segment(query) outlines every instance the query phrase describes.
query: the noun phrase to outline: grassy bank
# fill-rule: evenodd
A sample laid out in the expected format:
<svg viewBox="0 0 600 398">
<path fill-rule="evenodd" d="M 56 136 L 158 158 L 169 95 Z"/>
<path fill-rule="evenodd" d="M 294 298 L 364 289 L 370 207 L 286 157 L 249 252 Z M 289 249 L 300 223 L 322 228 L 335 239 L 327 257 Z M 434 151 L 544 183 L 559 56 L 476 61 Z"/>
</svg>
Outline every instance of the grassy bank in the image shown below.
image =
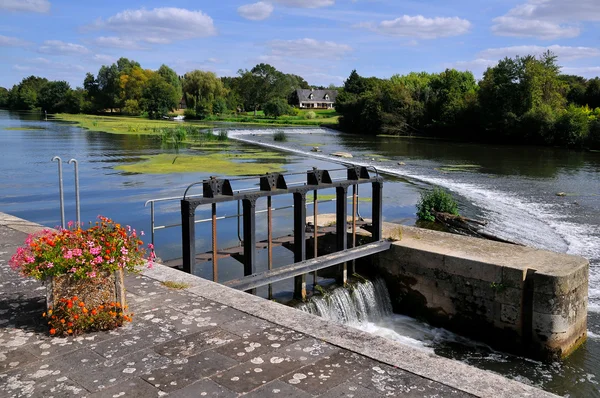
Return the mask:
<svg viewBox="0 0 600 398">
<path fill-rule="evenodd" d="M 79 126 L 88 130 L 118 134 L 132 134 L 157 135 L 161 134 L 161 129 L 166 128 L 173 128 L 178 126 L 180 122 L 164 120 L 154 120 L 138 117 L 116 116 L 103 116 L 79 114 L 57 114 L 53 117 L 57 120 L 71 122 L 75 123 Z M 195 126 L 202 128 L 211 127 L 205 124 L 194 123 Z"/>
<path fill-rule="evenodd" d="M 246 124 L 273 125 L 300 126 L 310 126 L 333 125 L 338 123 L 339 116 L 335 110 L 312 110 L 316 116 L 312 119 L 308 119 L 307 114 L 312 111 L 304 109 L 300 109 L 298 115 L 294 116 L 287 115 L 276 118 L 266 117 L 262 111 L 258 111 L 255 117 L 253 112 L 215 116 L 211 116 L 203 121 L 224 122 Z"/>
</svg>

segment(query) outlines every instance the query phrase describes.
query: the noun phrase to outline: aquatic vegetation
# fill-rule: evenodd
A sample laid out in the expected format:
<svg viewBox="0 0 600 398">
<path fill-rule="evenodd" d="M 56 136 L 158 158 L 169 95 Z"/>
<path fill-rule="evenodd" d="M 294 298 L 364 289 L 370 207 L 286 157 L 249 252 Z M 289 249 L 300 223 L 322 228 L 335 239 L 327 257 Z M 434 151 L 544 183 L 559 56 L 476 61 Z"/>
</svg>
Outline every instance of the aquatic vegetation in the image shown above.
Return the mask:
<svg viewBox="0 0 600 398">
<path fill-rule="evenodd" d="M 41 130 L 45 130 L 45 128 L 44 127 L 34 126 L 25 126 L 23 127 L 8 127 L 4 128 L 4 130 L 13 131 L 22 131 Z"/>
<path fill-rule="evenodd" d="M 277 131 L 273 136 L 274 141 L 280 142 L 284 142 L 288 140 L 286 133 L 283 131 Z"/>
<path fill-rule="evenodd" d="M 432 210 L 436 212 L 448 213 L 454 215 L 459 215 L 457 203 L 450 193 L 440 188 L 435 188 L 433 191 L 423 192 L 419 201 L 417 204 L 417 216 L 419 220 L 435 221 L 435 217 L 432 213 Z"/>
<path fill-rule="evenodd" d="M 435 169 L 435 170 L 447 173 L 450 172 L 478 172 L 481 167 L 480 165 L 470 164 L 458 164 L 454 165 L 444 165 Z"/>
<path fill-rule="evenodd" d="M 269 172 L 283 172 L 285 170 L 279 162 L 275 163 L 259 162 L 240 162 L 235 160 L 246 159 L 259 160 L 262 158 L 256 157 L 252 158 L 248 156 L 232 154 L 214 153 L 203 155 L 179 155 L 176 162 L 173 164 L 173 154 L 166 153 L 152 156 L 146 156 L 144 161 L 135 163 L 117 166 L 116 169 L 127 172 L 145 174 L 158 174 L 181 173 L 199 172 L 216 174 L 224 176 L 239 176 L 260 175 Z"/>
</svg>

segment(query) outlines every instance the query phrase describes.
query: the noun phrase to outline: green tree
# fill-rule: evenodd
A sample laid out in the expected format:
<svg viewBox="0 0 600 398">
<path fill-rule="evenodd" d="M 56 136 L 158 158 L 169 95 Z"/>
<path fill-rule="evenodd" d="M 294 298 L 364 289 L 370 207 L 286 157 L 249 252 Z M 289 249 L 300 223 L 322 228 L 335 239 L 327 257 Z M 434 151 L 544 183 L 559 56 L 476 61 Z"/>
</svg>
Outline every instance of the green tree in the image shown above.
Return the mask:
<svg viewBox="0 0 600 398">
<path fill-rule="evenodd" d="M 559 117 L 556 124 L 556 134 L 555 141 L 559 144 L 571 147 L 581 147 L 587 142 L 589 131 L 589 120 L 590 112 L 588 107 L 581 107 L 571 104 L 567 108 Z"/>
<path fill-rule="evenodd" d="M 588 81 L 587 87 L 585 93 L 585 101 L 587 105 L 591 108 L 600 108 L 600 78 L 596 77 Z"/>
<path fill-rule="evenodd" d="M 99 109 L 108 109 L 113 110 L 114 108 L 118 108 L 120 100 L 120 72 L 116 64 L 109 66 L 102 66 L 99 71 L 96 79 L 97 89 L 96 103 Z"/>
<path fill-rule="evenodd" d="M 188 108 L 192 108 L 196 111 L 196 115 L 201 118 L 213 113 L 213 100 L 226 96 L 226 91 L 221 80 L 212 72 L 197 70 L 184 74 L 183 85 L 183 90 Z"/>
<path fill-rule="evenodd" d="M 150 118 L 158 118 L 171 111 L 177 106 L 179 99 L 175 88 L 166 81 L 163 77 L 156 73 L 153 73 L 148 80 L 148 81 L 144 88 L 142 98 L 142 107 L 147 111 Z"/>
<path fill-rule="evenodd" d="M 261 63 L 257 65 L 249 71 L 245 70 L 239 70 L 240 79 L 238 83 L 239 93 L 243 100 L 246 109 L 252 109 L 256 115 L 257 110 L 268 102 L 275 98 L 287 98 L 289 94 L 289 82 L 286 76 L 271 65 Z"/>
<path fill-rule="evenodd" d="M 586 79 L 580 76 L 572 75 L 560 75 L 559 78 L 565 85 L 566 91 L 566 100 L 570 103 L 576 104 L 581 106 L 586 105 L 585 95 L 587 84 Z"/>
<path fill-rule="evenodd" d="M 286 100 L 281 98 L 277 98 L 270 101 L 264 105 L 263 109 L 266 116 L 276 118 L 290 113 L 291 109 Z"/>
<path fill-rule="evenodd" d="M 49 113 L 55 113 L 64 112 L 68 109 L 67 98 L 71 90 L 70 85 L 65 81 L 52 81 L 45 84 L 40 91 L 38 101 L 38 105 L 43 111 L 47 111 Z"/>
<path fill-rule="evenodd" d="M 3 108 L 8 107 L 8 102 L 9 90 L 3 87 L 0 87 L 0 108 Z"/>
<path fill-rule="evenodd" d="M 181 99 L 183 95 L 182 87 L 182 83 L 180 78 L 174 70 L 167 66 L 168 65 L 162 64 L 159 68 L 157 72 L 161 77 L 176 89 L 177 94 Z"/>
<path fill-rule="evenodd" d="M 44 86 L 48 83 L 48 79 L 35 76 L 30 76 L 25 78 L 17 85 L 13 86 L 8 95 L 8 107 L 17 110 L 33 110 L 37 108 L 39 94 L 43 86 Z"/>
</svg>

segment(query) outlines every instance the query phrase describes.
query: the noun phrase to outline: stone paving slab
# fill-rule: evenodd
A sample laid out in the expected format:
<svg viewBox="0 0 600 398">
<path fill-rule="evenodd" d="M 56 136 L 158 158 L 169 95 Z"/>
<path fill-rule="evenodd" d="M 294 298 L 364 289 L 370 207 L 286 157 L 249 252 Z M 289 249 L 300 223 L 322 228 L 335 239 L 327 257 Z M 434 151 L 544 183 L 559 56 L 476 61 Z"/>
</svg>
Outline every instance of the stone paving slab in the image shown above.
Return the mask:
<svg viewBox="0 0 600 398">
<path fill-rule="evenodd" d="M 44 309 L 45 288 L 37 282 L 22 278 L 8 268 L 8 259 L 26 237 L 25 231 L 34 232 L 33 224 L 0 213 L 0 397 L 209 397 L 373 397 L 395 396 L 410 397 L 487 397 L 489 391 L 495 391 L 494 397 L 551 397 L 547 393 L 459 363 L 419 352 L 344 326 L 334 325 L 305 313 L 160 266 L 142 276 L 127 276 L 125 280 L 128 304 L 134 315 L 133 323 L 117 330 L 70 338 L 50 338 L 40 316 Z M 181 290 L 169 289 L 160 283 L 167 280 L 187 282 L 191 287 Z M 443 381 L 452 365 L 467 377 L 460 383 L 451 377 Z M 439 362 L 441 366 L 427 373 L 423 369 Z M 409 354 L 401 357 L 395 351 Z"/>
</svg>

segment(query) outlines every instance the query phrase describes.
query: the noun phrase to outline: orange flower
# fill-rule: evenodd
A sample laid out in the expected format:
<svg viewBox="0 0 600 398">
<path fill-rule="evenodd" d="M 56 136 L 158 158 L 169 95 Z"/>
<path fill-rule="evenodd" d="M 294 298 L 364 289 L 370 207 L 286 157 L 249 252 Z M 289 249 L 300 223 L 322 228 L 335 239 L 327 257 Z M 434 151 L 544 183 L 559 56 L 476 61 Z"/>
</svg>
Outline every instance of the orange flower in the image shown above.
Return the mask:
<svg viewBox="0 0 600 398">
<path fill-rule="evenodd" d="M 67 332 L 68 334 L 72 334 L 73 333 L 72 329 L 68 329 Z"/>
<path fill-rule="evenodd" d="M 77 301 L 78 299 L 77 295 L 76 297 L 75 295 L 72 299 L 73 301 Z"/>
<path fill-rule="evenodd" d="M 53 329 L 49 329 L 51 330 L 49 331 L 51 335 L 57 334 L 56 333 L 56 329 L 52 328 Z"/>
<path fill-rule="evenodd" d="M 73 306 L 73 302 L 69 300 L 67 303 L 67 306 L 70 310 Z"/>
<path fill-rule="evenodd" d="M 72 317 L 76 320 L 78 320 L 79 316 L 80 315 L 75 315 Z"/>
<path fill-rule="evenodd" d="M 73 322 L 68 322 L 67 326 L 70 327 L 74 326 L 73 325 Z"/>
<path fill-rule="evenodd" d="M 77 304 L 81 307 L 84 307 L 85 306 L 84 302 L 79 302 L 79 304 Z"/>
<path fill-rule="evenodd" d="M 97 315 L 97 313 L 96 309 L 92 309 L 91 314 L 93 315 Z"/>
<path fill-rule="evenodd" d="M 47 317 L 45 316 L 47 315 L 45 311 L 42 315 L 42 317 Z"/>
<path fill-rule="evenodd" d="M 88 313 L 88 309 L 84 307 L 83 307 L 82 311 L 85 315 L 86 314 Z"/>
<path fill-rule="evenodd" d="M 63 324 L 66 322 L 65 319 L 61 319 L 60 321 L 62 325 Z"/>
</svg>

